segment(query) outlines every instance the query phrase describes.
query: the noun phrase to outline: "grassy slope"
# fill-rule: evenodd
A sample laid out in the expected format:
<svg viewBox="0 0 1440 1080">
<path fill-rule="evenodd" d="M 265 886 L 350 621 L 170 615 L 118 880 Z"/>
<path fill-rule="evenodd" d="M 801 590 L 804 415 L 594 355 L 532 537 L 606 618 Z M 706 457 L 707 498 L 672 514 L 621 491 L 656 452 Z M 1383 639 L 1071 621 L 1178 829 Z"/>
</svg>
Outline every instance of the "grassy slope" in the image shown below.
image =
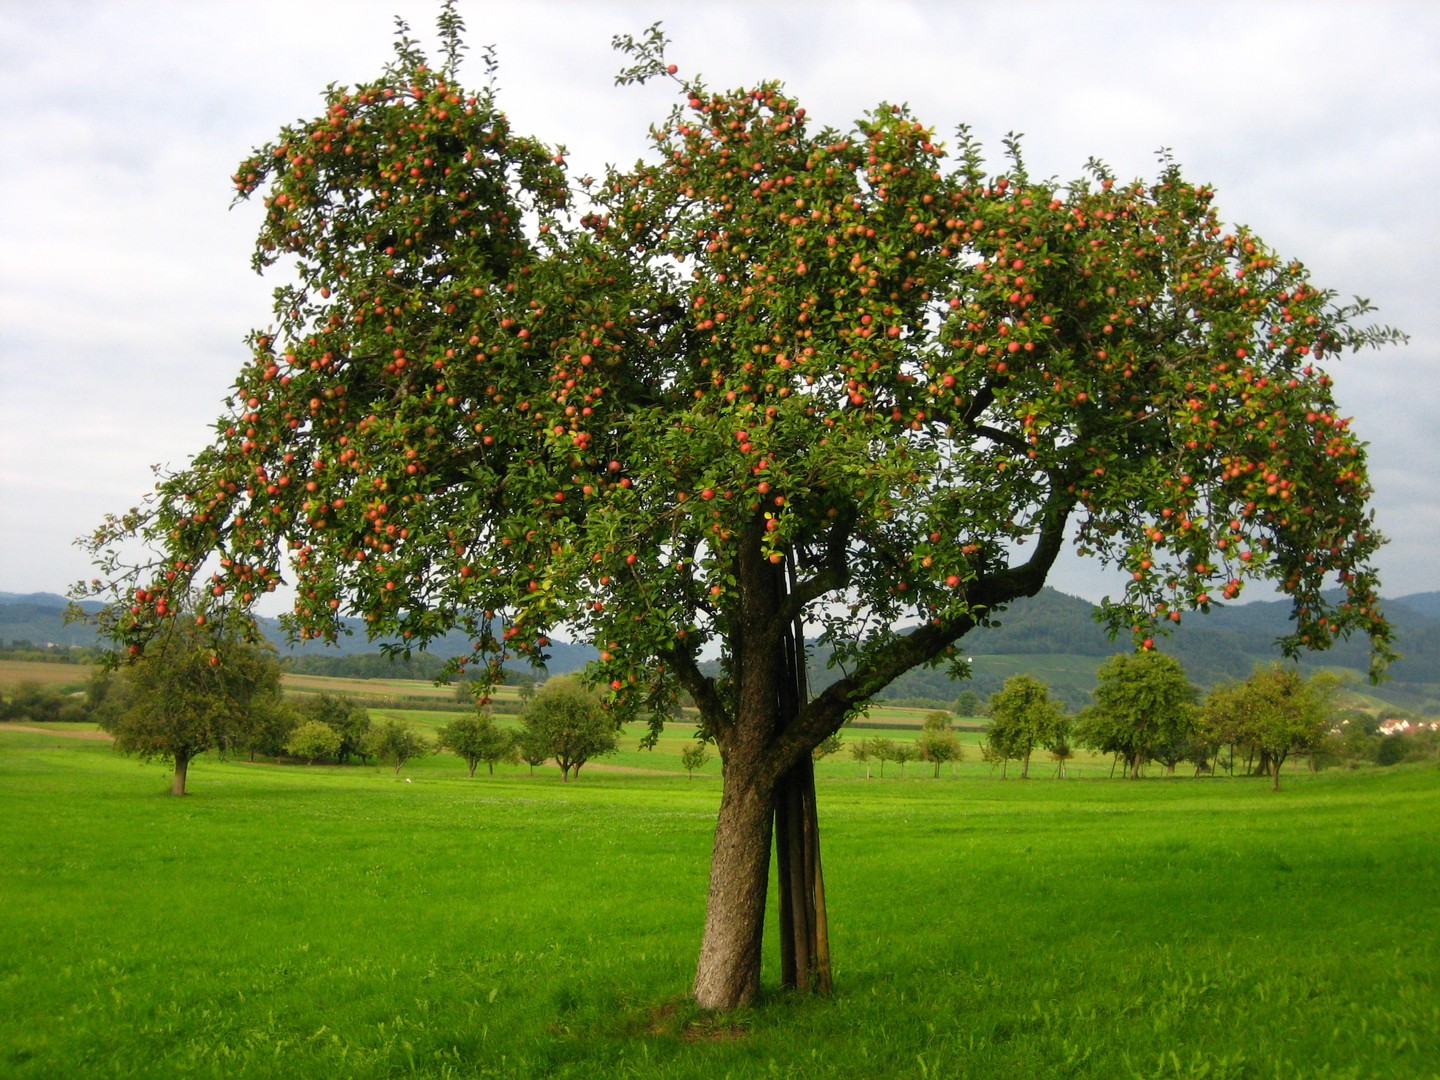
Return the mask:
<svg viewBox="0 0 1440 1080">
<path fill-rule="evenodd" d="M 0 729 L 0 1076 L 75 1075 L 310 1076 L 883 1076 L 1432 1076 L 1440 1056 L 1436 841 L 1440 770 L 1423 768 L 1293 777 L 1278 797 L 1256 782 L 856 782 L 851 763 L 820 780 L 838 989 L 834 1000 L 776 999 L 730 1024 L 692 1015 L 683 1003 L 700 927 L 716 782 L 593 771 L 569 786 L 519 770 L 469 781 L 437 757 L 405 783 L 382 773 L 202 761 L 191 769 L 192 798 L 166 797 L 166 769 L 114 757 L 103 744 Z"/>
</svg>

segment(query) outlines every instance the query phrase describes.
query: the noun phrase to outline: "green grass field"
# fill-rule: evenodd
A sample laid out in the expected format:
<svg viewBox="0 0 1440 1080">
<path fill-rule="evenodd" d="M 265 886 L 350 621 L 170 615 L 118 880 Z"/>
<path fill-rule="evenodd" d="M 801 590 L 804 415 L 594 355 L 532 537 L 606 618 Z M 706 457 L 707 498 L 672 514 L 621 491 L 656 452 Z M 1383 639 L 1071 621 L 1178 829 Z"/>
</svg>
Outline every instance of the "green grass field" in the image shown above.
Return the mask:
<svg viewBox="0 0 1440 1080">
<path fill-rule="evenodd" d="M 732 1019 L 698 1016 L 684 1001 L 699 936 L 718 780 L 713 763 L 691 783 L 677 767 L 682 731 L 650 753 L 627 747 L 612 763 L 647 772 L 586 769 L 577 783 L 519 766 L 469 780 L 455 758 L 431 757 L 402 773 L 201 760 L 190 768 L 191 798 L 169 798 L 167 768 L 115 756 L 104 741 L 0 729 L 0 1076 L 447 1077 L 1432 1077 L 1440 1074 L 1439 768 L 1416 766 L 1291 776 L 1278 796 L 1250 780 L 993 780 L 981 771 L 953 780 L 858 781 L 853 761 L 823 762 L 819 784 L 838 992 L 830 1000 L 777 995 Z"/>
</svg>

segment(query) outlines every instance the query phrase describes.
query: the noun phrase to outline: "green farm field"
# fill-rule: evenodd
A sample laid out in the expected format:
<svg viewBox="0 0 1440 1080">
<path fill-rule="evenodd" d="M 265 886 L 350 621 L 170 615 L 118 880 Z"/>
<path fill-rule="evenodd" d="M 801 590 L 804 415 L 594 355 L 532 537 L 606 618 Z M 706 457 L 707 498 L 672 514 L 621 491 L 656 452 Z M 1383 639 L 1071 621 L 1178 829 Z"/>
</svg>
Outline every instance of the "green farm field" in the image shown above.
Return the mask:
<svg viewBox="0 0 1440 1080">
<path fill-rule="evenodd" d="M 724 1019 L 697 1014 L 684 1002 L 699 936 L 718 780 L 713 762 L 691 782 L 676 764 L 684 730 L 645 753 L 630 732 L 622 754 L 562 785 L 553 769 L 507 768 L 469 780 L 453 757 L 430 757 L 403 772 L 201 760 L 191 767 L 191 797 L 171 799 L 166 766 L 116 757 L 103 740 L 0 728 L 0 1076 L 553 1077 L 1433 1077 L 1440 1061 L 1440 931 L 1434 898 L 1440 894 L 1440 768 L 1421 766 L 1291 775 L 1277 796 L 1261 780 L 996 780 L 962 768 L 959 780 L 859 780 L 853 761 L 824 761 L 819 780 L 838 991 L 828 1000 L 772 994 L 762 1006 Z"/>
<path fill-rule="evenodd" d="M 30 660 L 0 659 L 0 689 L 31 683 L 59 689 L 70 688 L 83 690 L 94 670 L 92 665 L 60 663 Z"/>
</svg>

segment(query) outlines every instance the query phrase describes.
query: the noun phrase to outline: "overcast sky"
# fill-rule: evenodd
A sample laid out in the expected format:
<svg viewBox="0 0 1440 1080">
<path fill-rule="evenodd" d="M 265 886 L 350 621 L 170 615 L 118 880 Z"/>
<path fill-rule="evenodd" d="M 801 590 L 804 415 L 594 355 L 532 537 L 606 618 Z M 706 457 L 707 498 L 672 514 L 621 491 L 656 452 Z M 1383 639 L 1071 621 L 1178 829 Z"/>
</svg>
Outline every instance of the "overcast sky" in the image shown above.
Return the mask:
<svg viewBox="0 0 1440 1080">
<path fill-rule="evenodd" d="M 672 103 L 666 87 L 616 88 L 610 37 L 665 20 L 673 61 L 718 87 L 781 79 L 817 120 L 843 127 L 878 101 L 905 101 L 942 134 L 968 122 L 999 160 L 1002 136 L 1023 131 L 1031 174 L 1073 178 L 1093 154 L 1123 177 L 1154 175 L 1156 150 L 1169 146 L 1189 177 L 1216 185 L 1221 213 L 1310 267 L 1319 285 L 1373 300 L 1383 318 L 1412 334 L 1410 345 L 1330 363 L 1341 405 L 1368 443 L 1380 525 L 1392 541 L 1380 557 L 1386 596 L 1440 589 L 1440 342 L 1433 320 L 1440 269 L 1440 6 L 1432 3 L 1136 3 L 946 2 L 794 3 L 460 0 L 472 48 L 467 81 L 481 83 L 480 45 L 497 47 L 501 100 L 518 128 L 567 146 L 577 175 L 642 155 L 645 131 Z M 0 414 L 0 592 L 63 591 L 91 570 L 72 540 L 150 490 L 152 464 L 182 465 L 200 447 L 245 356 L 244 333 L 268 322 L 270 285 L 248 269 L 259 204 L 230 209 L 231 174 L 241 159 L 288 121 L 317 114 L 324 86 L 373 78 L 390 54 L 395 14 L 433 44 L 433 0 L 284 0 L 280 2 L 0 0 Z M 1062 590 L 1097 600 L 1114 582 L 1072 559 L 1051 580 Z"/>
</svg>

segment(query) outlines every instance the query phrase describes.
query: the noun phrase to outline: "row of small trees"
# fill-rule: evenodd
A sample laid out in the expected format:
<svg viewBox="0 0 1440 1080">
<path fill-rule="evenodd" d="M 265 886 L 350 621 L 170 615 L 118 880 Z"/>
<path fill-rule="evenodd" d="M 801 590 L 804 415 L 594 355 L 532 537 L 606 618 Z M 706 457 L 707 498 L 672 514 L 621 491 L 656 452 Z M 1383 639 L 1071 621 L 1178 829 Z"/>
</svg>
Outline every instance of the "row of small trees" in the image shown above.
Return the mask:
<svg viewBox="0 0 1440 1080">
<path fill-rule="evenodd" d="M 338 707 L 347 703 L 319 695 L 311 709 L 312 718 L 296 727 L 284 745 L 287 753 L 311 762 L 323 759 L 344 762 L 355 750 L 394 766 L 397 772 L 408 761 L 428 753 L 448 751 L 463 759 L 472 778 L 482 762 L 492 774 L 499 763 L 538 765 L 554 759 L 566 781 L 591 759 L 618 750 L 618 734 L 594 695 L 571 676 L 551 679 L 530 697 L 520 715 L 521 729 L 501 728 L 484 706 L 439 728 L 434 742 L 395 719 L 385 721 L 371 730 L 365 720 L 366 734 L 357 742 L 354 738 L 353 712 L 341 713 Z"/>
<path fill-rule="evenodd" d="M 1223 767 L 1232 772 L 1242 756 L 1255 773 L 1269 776 L 1278 791 L 1280 769 L 1291 755 L 1320 751 L 1335 726 L 1334 694 L 1341 682 L 1325 672 L 1304 680 L 1292 665 L 1259 666 L 1248 679 L 1217 684 L 1205 695 L 1189 682 L 1180 663 L 1171 656 L 1151 650 L 1113 657 L 1099 668 L 1092 705 L 1072 718 L 1050 696 L 1045 684 L 1025 674 L 1012 677 L 990 700 L 991 724 L 984 750 L 987 761 L 1020 761 L 1022 778 L 1027 776 L 1032 752 L 1042 747 L 1059 763 L 1061 776 L 1076 744 L 1114 757 L 1125 775 L 1137 779 L 1149 763 L 1161 764 L 1171 773 L 1182 760 L 1193 763 L 1199 773 Z"/>
<path fill-rule="evenodd" d="M 485 709 L 458 719 L 438 729 L 438 748 L 450 751 L 465 760 L 471 777 L 483 761 L 492 774 L 497 763 L 526 763 L 532 768 L 553 758 L 566 781 L 591 759 L 618 750 L 618 732 L 596 698 L 574 676 L 549 679 L 531 696 L 520 715 L 521 729 L 500 728 Z"/>
<path fill-rule="evenodd" d="M 949 713 L 933 710 L 925 717 L 921 734 L 916 740 L 897 740 L 884 737 L 872 737 L 852 741 L 847 744 L 851 756 L 858 765 L 864 765 L 867 780 L 870 776 L 871 762 L 878 762 L 880 774 L 883 778 L 885 764 L 892 761 L 897 763 L 903 779 L 905 764 L 922 760 L 933 765 L 935 776 L 939 777 L 942 766 L 947 763 L 954 764 L 964 759 L 964 747 L 959 737 L 952 729 L 952 719 Z"/>
</svg>

